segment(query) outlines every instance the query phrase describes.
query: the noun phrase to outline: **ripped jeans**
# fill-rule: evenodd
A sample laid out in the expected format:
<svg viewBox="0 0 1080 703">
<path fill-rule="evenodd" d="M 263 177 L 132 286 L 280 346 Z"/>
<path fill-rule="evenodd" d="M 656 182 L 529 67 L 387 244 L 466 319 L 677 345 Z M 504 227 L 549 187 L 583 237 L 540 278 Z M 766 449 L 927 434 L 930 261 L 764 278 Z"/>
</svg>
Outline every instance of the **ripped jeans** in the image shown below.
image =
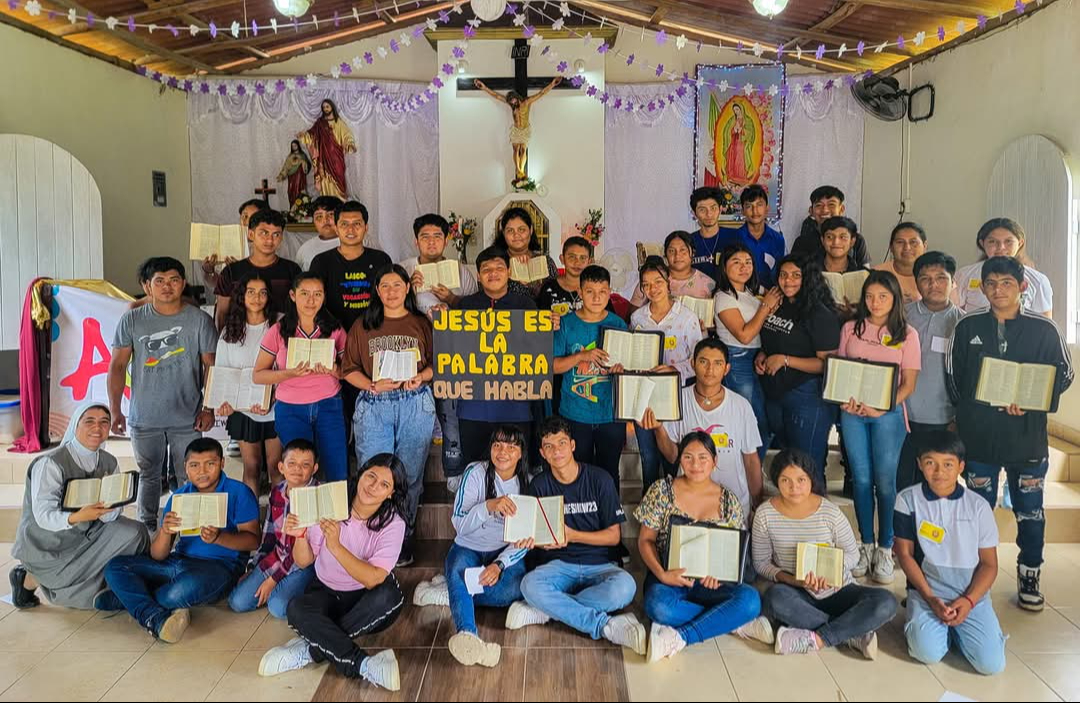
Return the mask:
<svg viewBox="0 0 1080 703">
<path fill-rule="evenodd" d="M 1018 563 L 1029 568 L 1038 568 L 1042 565 L 1045 531 L 1044 496 L 1044 486 L 1048 465 L 1048 458 L 1040 461 L 1000 466 L 968 460 L 964 477 L 967 486 L 987 500 L 992 507 L 996 507 L 1000 469 L 1005 468 L 1012 504 L 1012 508 L 1017 520 L 1017 534 L 1016 543 L 1019 548 Z"/>
</svg>

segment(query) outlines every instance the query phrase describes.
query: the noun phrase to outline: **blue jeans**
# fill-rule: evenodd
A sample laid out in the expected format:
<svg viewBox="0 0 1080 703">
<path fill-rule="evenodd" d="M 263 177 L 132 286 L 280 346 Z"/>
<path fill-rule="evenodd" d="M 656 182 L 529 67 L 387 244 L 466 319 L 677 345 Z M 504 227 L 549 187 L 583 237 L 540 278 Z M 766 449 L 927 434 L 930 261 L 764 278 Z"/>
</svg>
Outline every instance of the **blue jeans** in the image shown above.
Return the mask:
<svg viewBox="0 0 1080 703">
<path fill-rule="evenodd" d="M 521 591 L 527 603 L 555 619 L 595 639 L 601 639 L 604 627 L 610 618 L 609 613 L 623 608 L 631 602 L 636 592 L 636 582 L 629 573 L 611 563 L 599 564 L 579 564 L 556 560 L 542 565 L 525 575 L 521 583 Z"/>
<path fill-rule="evenodd" d="M 523 557 L 502 572 L 498 581 L 492 586 L 486 586 L 481 594 L 469 595 L 465 582 L 464 569 L 485 566 L 494 562 L 502 550 L 480 552 L 459 545 L 455 542 L 451 547 L 445 559 L 445 576 L 447 580 L 451 613 L 457 632 L 466 632 L 476 635 L 475 606 L 494 607 L 507 607 L 512 603 L 522 599 L 521 582 L 525 574 L 525 562 Z"/>
<path fill-rule="evenodd" d="M 638 446 L 642 475 L 642 491 L 644 495 L 652 484 L 666 475 L 676 476 L 677 467 L 666 460 L 660 451 L 653 431 L 643 429 L 635 422 L 634 428 Z"/>
<path fill-rule="evenodd" d="M 173 553 L 160 562 L 147 555 L 120 556 L 111 560 L 105 570 L 106 583 L 131 616 L 156 637 L 163 623 L 174 610 L 216 602 L 234 586 L 242 570 L 242 566 L 224 561 L 186 557 Z"/>
<path fill-rule="evenodd" d="M 777 582 L 764 593 L 764 610 L 771 617 L 786 626 L 814 631 L 827 646 L 835 647 L 847 641 L 876 631 L 893 619 L 897 608 L 896 599 L 889 590 L 864 586 L 854 583 L 848 585 L 821 599 L 817 599 L 804 589 Z"/>
<path fill-rule="evenodd" d="M 768 445 L 765 441 L 769 433 L 765 399 L 758 377 L 754 369 L 754 359 L 761 348 L 747 348 L 730 346 L 729 351 L 729 360 L 730 368 L 722 383 L 727 388 L 732 390 L 750 402 L 755 416 L 762 444 L 758 451 L 760 458 L 764 458 Z"/>
<path fill-rule="evenodd" d="M 899 455 L 907 433 L 902 406 L 898 405 L 880 417 L 861 417 L 842 411 L 840 421 L 843 441 L 846 447 L 853 480 L 855 511 L 863 544 L 875 544 L 874 529 L 875 497 L 877 502 L 878 528 L 877 545 L 889 549 L 893 544 L 893 516 L 896 498 L 896 478 Z"/>
<path fill-rule="evenodd" d="M 757 591 L 750 585 L 725 583 L 715 590 L 706 588 L 698 581 L 691 587 L 674 587 L 661 583 L 651 572 L 646 576 L 644 602 L 645 612 L 652 621 L 675 628 L 689 646 L 733 631 L 757 617 L 761 610 L 761 600 Z"/>
<path fill-rule="evenodd" d="M 273 617 L 285 620 L 288 603 L 295 597 L 304 593 L 308 585 L 315 577 L 314 565 L 303 569 L 298 569 L 288 574 L 277 583 L 266 602 L 266 606 Z M 230 608 L 235 612 L 241 613 L 253 611 L 259 607 L 256 592 L 267 577 L 266 573 L 256 566 L 250 573 L 239 582 L 230 595 L 228 601 Z"/>
<path fill-rule="evenodd" d="M 357 458 L 360 466 L 370 458 L 380 453 L 393 453 L 403 462 L 408 480 L 405 518 L 409 536 L 414 531 L 419 501 L 422 493 L 426 461 L 431 444 L 435 418 L 435 401 L 430 387 L 422 387 L 414 391 L 398 390 L 375 394 L 363 391 L 358 397 L 353 420 Z"/>
<path fill-rule="evenodd" d="M 781 445 L 787 448 L 795 448 L 806 452 L 813 458 L 820 479 L 824 482 L 829 433 L 835 420 L 835 409 L 822 400 L 821 379 L 811 379 L 789 390 L 780 397 L 766 399 L 767 424 L 770 432 L 779 438 Z M 763 446 L 770 446 L 770 440 L 763 435 Z"/>
<path fill-rule="evenodd" d="M 1030 568 L 1038 568 L 1042 565 L 1045 536 L 1044 493 L 1045 478 L 1048 468 L 1048 459 L 1037 462 L 1001 466 L 986 464 L 971 460 L 966 462 L 965 481 L 968 487 L 986 499 L 993 509 L 996 505 L 1000 469 L 1005 468 L 1012 509 L 1017 520 L 1017 534 L 1016 543 L 1019 548 L 1018 563 Z"/>
<path fill-rule="evenodd" d="M 907 619 L 904 629 L 910 655 L 917 660 L 927 664 L 938 663 L 947 652 L 951 644 L 956 645 L 961 653 L 978 673 L 986 675 L 997 674 L 1004 670 L 1006 662 L 1005 645 L 1006 638 L 1002 632 L 989 595 L 980 600 L 960 625 L 951 627 L 940 621 L 920 594 L 913 589 L 908 591 Z"/>
<path fill-rule="evenodd" d="M 292 404 L 278 400 L 275 405 L 275 427 L 283 447 L 294 439 L 301 438 L 311 441 L 316 445 L 318 461 L 327 482 L 346 480 L 348 471 L 346 448 L 346 438 L 341 395 L 337 395 L 311 404 Z"/>
</svg>

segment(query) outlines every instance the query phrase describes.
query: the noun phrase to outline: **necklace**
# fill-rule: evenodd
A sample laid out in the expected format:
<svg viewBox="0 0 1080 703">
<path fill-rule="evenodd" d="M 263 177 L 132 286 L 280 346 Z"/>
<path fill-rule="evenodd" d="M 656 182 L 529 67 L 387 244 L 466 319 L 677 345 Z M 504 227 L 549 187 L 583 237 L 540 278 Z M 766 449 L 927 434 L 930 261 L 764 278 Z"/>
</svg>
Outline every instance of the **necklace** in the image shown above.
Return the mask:
<svg viewBox="0 0 1080 703">
<path fill-rule="evenodd" d="M 721 388 L 717 393 L 707 396 L 701 393 L 700 394 L 696 388 L 694 390 L 695 395 L 702 400 L 707 407 L 711 407 L 715 401 L 714 400 L 715 396 L 723 395 L 725 389 Z"/>
</svg>

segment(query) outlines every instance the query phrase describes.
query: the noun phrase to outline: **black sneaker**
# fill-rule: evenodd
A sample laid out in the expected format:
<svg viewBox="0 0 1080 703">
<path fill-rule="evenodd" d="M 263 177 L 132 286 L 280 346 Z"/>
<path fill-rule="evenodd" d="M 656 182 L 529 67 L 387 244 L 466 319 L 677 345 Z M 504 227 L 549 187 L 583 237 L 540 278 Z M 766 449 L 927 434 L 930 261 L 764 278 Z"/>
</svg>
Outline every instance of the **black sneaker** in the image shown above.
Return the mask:
<svg viewBox="0 0 1080 703">
<path fill-rule="evenodd" d="M 125 609 L 122 603 L 111 589 L 105 588 L 97 593 L 93 600 L 93 605 L 96 610 L 108 612 L 120 611 Z"/>
<path fill-rule="evenodd" d="M 1041 569 L 1017 565 L 1018 606 L 1024 609 L 1032 611 L 1040 611 L 1044 609 L 1045 600 L 1040 591 L 1039 581 L 1041 574 Z"/>
<path fill-rule="evenodd" d="M 412 565 L 415 560 L 413 552 L 414 543 L 412 538 L 407 538 L 402 547 L 396 566 L 397 568 L 406 567 Z"/>
<path fill-rule="evenodd" d="M 11 586 L 11 596 L 13 606 L 18 609 L 27 609 L 39 606 L 40 601 L 33 591 L 25 587 L 25 580 L 28 575 L 27 570 L 21 565 L 16 565 L 9 573 L 9 582 Z"/>
</svg>

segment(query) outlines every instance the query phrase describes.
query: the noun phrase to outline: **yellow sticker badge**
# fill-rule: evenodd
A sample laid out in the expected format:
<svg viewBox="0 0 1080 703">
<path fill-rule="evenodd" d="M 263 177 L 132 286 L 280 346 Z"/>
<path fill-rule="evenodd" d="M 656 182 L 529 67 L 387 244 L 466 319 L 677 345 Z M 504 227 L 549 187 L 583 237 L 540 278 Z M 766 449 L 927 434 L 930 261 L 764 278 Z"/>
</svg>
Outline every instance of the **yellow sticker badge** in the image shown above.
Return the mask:
<svg viewBox="0 0 1080 703">
<path fill-rule="evenodd" d="M 969 290 L 977 290 L 981 288 L 981 279 L 975 278 L 969 280 L 968 286 Z"/>
<path fill-rule="evenodd" d="M 664 350 L 673 350 L 677 348 L 678 338 L 674 336 L 665 336 L 664 343 Z"/>
<path fill-rule="evenodd" d="M 928 521 L 923 520 L 920 525 L 918 532 L 920 536 L 925 538 L 937 544 L 941 544 L 945 536 L 945 529 Z"/>
</svg>

